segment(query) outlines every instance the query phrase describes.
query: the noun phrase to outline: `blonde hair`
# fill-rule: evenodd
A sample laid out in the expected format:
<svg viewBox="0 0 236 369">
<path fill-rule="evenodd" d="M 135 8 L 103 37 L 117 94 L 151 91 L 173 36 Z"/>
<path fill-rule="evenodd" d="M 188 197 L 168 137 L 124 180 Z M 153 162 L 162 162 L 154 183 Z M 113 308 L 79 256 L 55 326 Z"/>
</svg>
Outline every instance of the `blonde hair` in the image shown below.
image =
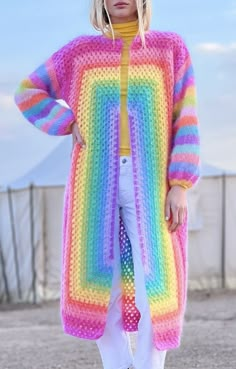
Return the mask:
<svg viewBox="0 0 236 369">
<path fill-rule="evenodd" d="M 106 4 L 106 0 L 91 0 L 90 21 L 93 26 L 96 30 L 102 31 L 103 35 L 107 30 L 110 31 L 110 29 L 112 33 L 113 43 L 115 38 L 114 32 L 109 14 L 107 8 Z M 138 16 L 139 34 L 142 41 L 142 45 L 146 48 L 145 39 L 145 31 L 149 30 L 151 18 L 151 0 L 135 0 L 136 2 L 137 12 Z"/>
</svg>

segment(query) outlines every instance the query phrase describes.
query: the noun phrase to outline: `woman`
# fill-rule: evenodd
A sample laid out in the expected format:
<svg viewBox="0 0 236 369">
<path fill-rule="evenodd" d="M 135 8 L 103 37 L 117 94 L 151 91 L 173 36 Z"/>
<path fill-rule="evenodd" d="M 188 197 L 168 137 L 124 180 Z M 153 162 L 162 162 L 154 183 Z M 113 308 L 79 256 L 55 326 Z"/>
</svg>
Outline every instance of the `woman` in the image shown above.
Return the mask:
<svg viewBox="0 0 236 369">
<path fill-rule="evenodd" d="M 189 52 L 181 36 L 175 33 L 150 30 L 151 0 L 125 0 L 122 4 L 117 0 L 92 0 L 91 22 L 101 35 L 80 35 L 57 51 L 21 83 L 15 97 L 17 105 L 29 121 L 44 132 L 54 135 L 72 135 L 74 143 L 64 202 L 63 240 L 61 290 L 61 315 L 64 332 L 77 337 L 95 340 L 105 369 L 126 369 L 132 366 L 136 369 L 163 369 L 167 350 L 179 347 L 186 305 L 187 289 L 187 190 L 195 185 L 200 178 L 199 139 L 199 127 L 195 109 L 196 102 L 193 71 Z M 136 350 L 133 357 L 128 336 L 129 331 L 138 331 Z M 63 99 L 69 107 L 61 106 L 57 99 Z"/>
</svg>

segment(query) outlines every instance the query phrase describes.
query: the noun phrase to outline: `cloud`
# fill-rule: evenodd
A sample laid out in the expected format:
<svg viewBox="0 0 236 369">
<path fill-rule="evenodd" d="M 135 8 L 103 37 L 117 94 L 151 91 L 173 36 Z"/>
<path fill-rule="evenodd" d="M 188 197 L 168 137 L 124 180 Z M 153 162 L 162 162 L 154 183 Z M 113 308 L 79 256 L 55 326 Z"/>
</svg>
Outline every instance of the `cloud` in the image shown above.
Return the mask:
<svg viewBox="0 0 236 369">
<path fill-rule="evenodd" d="M 232 0 L 229 8 L 226 12 L 228 16 L 232 17 L 236 17 L 236 1 L 234 0 L 233 1 Z"/>
<path fill-rule="evenodd" d="M 223 13 L 224 16 L 230 19 L 231 17 L 231 19 L 235 19 L 236 17 L 236 1 L 234 0 L 232 0 L 228 6 L 228 7 Z"/>
<path fill-rule="evenodd" d="M 218 43 L 212 43 L 208 42 L 210 43 L 200 43 L 195 46 L 196 50 L 202 53 L 218 55 L 224 55 L 229 54 L 236 53 L 236 42 L 228 44 Z"/>
<path fill-rule="evenodd" d="M 9 94 L 1 93 L 0 91 L 0 108 L 1 112 L 3 110 L 7 111 L 5 110 L 10 110 L 14 107 L 15 109 L 15 104 L 13 96 Z"/>
<path fill-rule="evenodd" d="M 231 15 L 236 17 L 236 7 L 230 11 L 230 13 Z"/>
<path fill-rule="evenodd" d="M 228 107 L 231 107 L 231 110 L 232 112 L 235 111 L 236 98 L 236 94 L 234 93 L 227 93 L 223 95 L 220 95 L 218 98 L 218 102 L 221 104 L 226 105 L 227 103 Z"/>
<path fill-rule="evenodd" d="M 232 19 L 236 18 L 236 7 L 234 8 L 232 8 L 224 12 L 225 17 L 229 18 L 229 19 L 231 18 Z"/>
</svg>

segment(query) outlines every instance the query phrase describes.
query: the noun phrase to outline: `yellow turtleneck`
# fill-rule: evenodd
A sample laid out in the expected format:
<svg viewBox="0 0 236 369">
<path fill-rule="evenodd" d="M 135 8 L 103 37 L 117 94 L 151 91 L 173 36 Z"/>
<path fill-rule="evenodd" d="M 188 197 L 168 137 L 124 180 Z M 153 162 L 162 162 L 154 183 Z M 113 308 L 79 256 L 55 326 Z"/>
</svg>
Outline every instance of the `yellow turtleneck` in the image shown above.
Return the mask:
<svg viewBox="0 0 236 369">
<path fill-rule="evenodd" d="M 122 37 L 123 41 L 123 46 L 121 58 L 121 109 L 120 132 L 120 155 L 124 155 L 126 156 L 130 155 L 130 141 L 128 121 L 127 102 L 128 75 L 129 55 L 129 47 L 131 42 L 134 37 L 138 32 L 138 19 L 128 22 L 118 23 L 114 23 L 112 24 L 115 36 Z M 105 33 L 108 37 L 112 38 L 111 30 Z"/>
</svg>

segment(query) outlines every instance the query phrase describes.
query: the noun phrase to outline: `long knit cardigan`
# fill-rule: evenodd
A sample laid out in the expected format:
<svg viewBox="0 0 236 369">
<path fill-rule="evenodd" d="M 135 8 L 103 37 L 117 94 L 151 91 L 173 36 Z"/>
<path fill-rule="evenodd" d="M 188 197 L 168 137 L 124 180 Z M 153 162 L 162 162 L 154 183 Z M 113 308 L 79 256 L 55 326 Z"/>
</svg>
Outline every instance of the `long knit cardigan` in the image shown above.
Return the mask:
<svg viewBox="0 0 236 369">
<path fill-rule="evenodd" d="M 94 340 L 103 335 L 110 296 L 113 272 L 114 218 L 118 191 L 120 127 L 120 66 L 123 41 L 120 37 L 114 40 L 101 35 L 80 35 L 62 47 L 25 79 L 21 83 L 15 94 L 15 102 L 26 118 L 36 127 L 50 135 L 71 135 L 71 124 L 76 120 L 86 145 L 74 144 L 64 197 L 60 314 L 64 332 L 77 337 Z M 130 48 L 127 101 L 138 233 L 153 329 L 153 341 L 156 348 L 163 350 L 177 348 L 180 344 L 186 306 L 188 267 L 187 249 L 188 241 L 188 210 L 182 225 L 174 232 L 169 232 L 165 216 L 165 200 L 170 187 L 178 184 L 190 188 L 196 184 L 200 177 L 199 126 L 196 111 L 196 97 L 193 70 L 189 52 L 182 37 L 176 33 L 151 30 L 146 32 L 147 49 L 143 49 L 139 34 L 133 39 Z M 135 291 L 132 247 L 121 216 L 119 233 L 121 262 L 122 319 L 124 331 L 137 331 L 140 314 L 135 305 Z M 68 105 L 60 104 L 60 99 L 64 100 Z"/>
</svg>

